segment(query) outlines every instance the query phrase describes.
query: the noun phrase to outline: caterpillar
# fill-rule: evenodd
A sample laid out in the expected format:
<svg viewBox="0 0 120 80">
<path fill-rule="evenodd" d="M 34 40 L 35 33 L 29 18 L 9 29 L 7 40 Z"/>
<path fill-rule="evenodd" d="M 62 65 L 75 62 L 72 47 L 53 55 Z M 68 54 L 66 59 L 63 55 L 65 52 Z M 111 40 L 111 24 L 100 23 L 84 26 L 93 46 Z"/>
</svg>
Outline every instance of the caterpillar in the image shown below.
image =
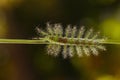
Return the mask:
<svg viewBox="0 0 120 80">
<path fill-rule="evenodd" d="M 47 45 L 47 53 L 50 55 L 57 56 L 61 53 L 62 54 L 64 58 L 71 57 L 72 57 L 76 54 L 75 53 L 80 57 L 82 57 L 84 55 L 90 56 L 91 54 L 96 55 L 100 54 L 99 53 L 99 50 L 105 51 L 106 50 L 105 46 L 102 45 L 102 41 L 103 42 L 107 39 L 103 38 L 100 38 L 99 33 L 100 35 L 100 32 L 94 33 L 93 34 L 93 29 L 85 30 L 85 27 L 83 26 L 78 29 L 77 28 L 76 26 L 67 25 L 67 26 L 64 30 L 62 26 L 62 25 L 58 23 L 54 24 L 47 23 L 46 26 L 47 26 L 46 30 L 41 30 L 40 28 L 36 27 L 37 32 L 39 35 L 40 36 L 42 35 L 45 41 L 51 43 Z"/>
</svg>

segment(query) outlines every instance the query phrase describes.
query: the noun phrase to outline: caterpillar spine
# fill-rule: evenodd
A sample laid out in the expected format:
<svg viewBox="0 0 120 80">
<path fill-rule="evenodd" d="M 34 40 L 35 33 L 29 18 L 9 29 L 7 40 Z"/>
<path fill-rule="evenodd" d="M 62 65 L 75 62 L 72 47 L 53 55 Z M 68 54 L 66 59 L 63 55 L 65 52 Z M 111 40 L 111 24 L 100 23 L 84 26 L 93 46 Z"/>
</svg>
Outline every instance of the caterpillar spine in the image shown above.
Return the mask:
<svg viewBox="0 0 120 80">
<path fill-rule="evenodd" d="M 97 55 L 99 54 L 99 50 L 103 50 L 103 51 L 107 49 L 102 45 L 102 42 L 106 40 L 105 38 L 99 38 L 99 32 L 95 34 L 93 34 L 93 29 L 91 29 L 87 31 L 85 29 L 83 25 L 81 28 L 77 29 L 76 25 L 75 27 L 74 25 L 73 27 L 69 25 L 64 29 L 66 30 L 63 30 L 62 25 L 58 23 L 56 24 L 51 24 L 47 23 L 47 26 L 46 31 L 44 31 L 37 27 L 36 29 L 39 34 L 40 35 L 44 36 L 44 40 L 50 43 L 47 47 L 47 52 L 49 55 L 58 56 L 61 52 L 62 51 L 62 54 L 64 58 L 70 57 L 74 56 L 75 53 L 80 57 L 84 55 L 90 56 L 90 54 Z M 63 50 L 61 50 L 62 48 Z"/>
</svg>

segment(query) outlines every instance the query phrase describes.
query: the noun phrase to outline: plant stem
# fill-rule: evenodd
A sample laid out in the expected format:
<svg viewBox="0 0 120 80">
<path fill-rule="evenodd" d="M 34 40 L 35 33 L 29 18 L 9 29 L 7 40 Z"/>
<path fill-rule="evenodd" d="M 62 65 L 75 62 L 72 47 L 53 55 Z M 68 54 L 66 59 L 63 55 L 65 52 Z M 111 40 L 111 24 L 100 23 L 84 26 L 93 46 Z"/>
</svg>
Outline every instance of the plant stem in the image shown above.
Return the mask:
<svg viewBox="0 0 120 80">
<path fill-rule="evenodd" d="M 102 42 L 100 43 L 102 44 L 113 44 L 120 45 L 120 40 L 106 40 Z"/>
<path fill-rule="evenodd" d="M 50 43 L 44 40 L 44 38 L 40 38 L 37 40 L 38 39 L 34 40 L 20 39 L 0 39 L 0 44 L 58 44 L 56 43 Z M 104 44 L 119 44 L 120 46 L 120 41 L 114 40 L 106 40 L 102 42 L 99 43 Z M 68 45 L 70 45 L 69 43 Z"/>
<path fill-rule="evenodd" d="M 49 44 L 49 43 L 45 41 L 41 38 L 38 40 L 33 40 L 21 39 L 0 39 L 0 44 Z"/>
</svg>

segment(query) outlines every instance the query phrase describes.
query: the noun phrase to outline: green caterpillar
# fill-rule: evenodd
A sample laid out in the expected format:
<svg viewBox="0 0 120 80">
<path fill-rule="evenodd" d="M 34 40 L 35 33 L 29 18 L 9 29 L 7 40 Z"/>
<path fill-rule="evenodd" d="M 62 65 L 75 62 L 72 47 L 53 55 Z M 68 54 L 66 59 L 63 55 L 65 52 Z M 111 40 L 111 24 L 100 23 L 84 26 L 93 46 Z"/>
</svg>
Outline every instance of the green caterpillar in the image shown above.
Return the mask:
<svg viewBox="0 0 120 80">
<path fill-rule="evenodd" d="M 50 43 L 52 43 L 48 45 L 47 50 L 48 54 L 56 56 L 61 52 L 61 47 L 62 49 L 62 53 L 64 58 L 68 57 L 66 56 L 72 57 L 74 54 L 75 52 L 79 57 L 83 56 L 83 53 L 88 56 L 91 54 L 96 55 L 98 55 L 98 50 L 106 50 L 104 46 L 100 43 L 106 40 L 103 38 L 99 38 L 99 32 L 95 34 L 93 34 L 93 30 L 91 29 L 87 31 L 85 31 L 84 27 L 81 27 L 81 28 L 77 30 L 77 27 L 71 27 L 69 24 L 65 30 L 63 30 L 62 26 L 59 24 L 54 24 L 54 25 L 47 23 L 47 26 L 46 31 L 44 31 L 38 28 L 36 28 L 39 34 L 44 36 L 44 40 Z"/>
</svg>

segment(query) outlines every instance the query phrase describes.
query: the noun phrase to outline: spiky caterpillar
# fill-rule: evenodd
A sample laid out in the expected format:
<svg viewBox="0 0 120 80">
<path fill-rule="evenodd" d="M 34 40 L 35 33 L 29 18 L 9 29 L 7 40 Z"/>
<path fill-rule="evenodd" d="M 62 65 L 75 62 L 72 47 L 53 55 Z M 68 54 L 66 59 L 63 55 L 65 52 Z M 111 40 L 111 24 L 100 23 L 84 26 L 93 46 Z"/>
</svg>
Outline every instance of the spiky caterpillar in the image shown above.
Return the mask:
<svg viewBox="0 0 120 80">
<path fill-rule="evenodd" d="M 80 57 L 84 55 L 84 54 L 88 56 L 91 54 L 96 55 L 100 54 L 99 53 L 98 49 L 99 50 L 106 50 L 104 46 L 101 43 L 106 40 L 103 38 L 99 38 L 99 32 L 95 34 L 93 34 L 93 29 L 91 29 L 87 31 L 86 31 L 84 27 L 82 27 L 79 29 L 78 30 L 76 26 L 71 27 L 73 26 L 68 25 L 67 28 L 63 29 L 61 24 L 51 24 L 47 23 L 47 26 L 46 31 L 44 31 L 38 28 L 38 27 L 36 28 L 38 33 L 40 34 L 38 35 L 43 35 L 44 37 L 43 39 L 48 42 L 50 43 L 47 47 L 47 51 L 49 55 L 59 56 L 58 55 L 61 51 L 64 58 L 68 57 L 66 56 L 72 57 L 75 53 Z"/>
</svg>

